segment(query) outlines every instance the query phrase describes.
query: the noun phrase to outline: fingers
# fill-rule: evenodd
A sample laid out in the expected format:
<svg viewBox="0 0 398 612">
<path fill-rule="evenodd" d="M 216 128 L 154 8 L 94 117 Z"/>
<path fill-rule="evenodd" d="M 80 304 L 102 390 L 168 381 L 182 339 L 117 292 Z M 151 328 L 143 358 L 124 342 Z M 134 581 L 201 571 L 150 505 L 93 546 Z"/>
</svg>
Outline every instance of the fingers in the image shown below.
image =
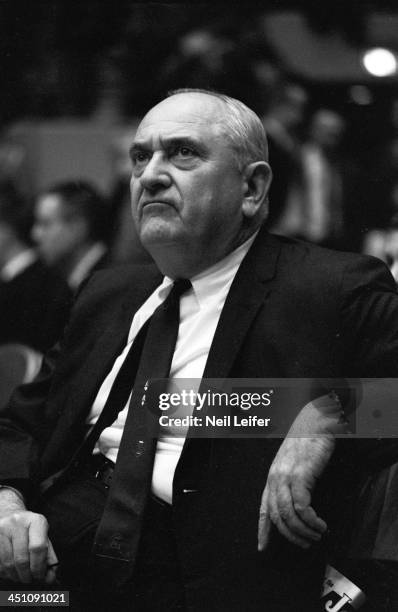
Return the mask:
<svg viewBox="0 0 398 612">
<path fill-rule="evenodd" d="M 14 512 L 0 520 L 0 576 L 23 583 L 30 583 L 34 581 L 43 581 L 47 572 L 48 538 L 47 536 L 48 526 L 46 519 L 41 515 L 26 511 Z M 51 555 L 55 556 L 53 549 Z"/>
<path fill-rule="evenodd" d="M 30 523 L 28 532 L 29 564 L 31 573 L 33 580 L 40 581 L 44 580 L 47 570 L 48 540 L 47 534 L 48 530 L 47 520 L 41 515 L 35 515 L 34 520 Z"/>
<path fill-rule="evenodd" d="M 274 480 L 271 476 L 269 487 L 268 503 L 270 516 L 272 521 L 280 532 L 283 535 L 290 541 L 304 548 L 308 548 L 311 544 L 320 540 L 325 529 L 324 521 L 319 520 L 315 512 L 310 506 L 311 496 L 302 483 L 296 480 L 293 488 L 288 479 L 279 478 Z M 296 504 L 297 504 L 300 511 L 297 511 Z"/>
<path fill-rule="evenodd" d="M 278 530 L 280 534 L 293 544 L 305 549 L 309 547 L 311 542 L 305 537 L 300 535 L 299 531 L 296 526 L 292 529 L 292 524 L 291 517 L 288 512 L 283 510 L 281 515 L 277 502 L 276 495 L 269 495 L 269 511 L 271 520 Z"/>
<path fill-rule="evenodd" d="M 15 570 L 18 578 L 18 581 L 24 583 L 30 583 L 32 580 L 32 574 L 30 568 L 28 529 L 20 529 L 15 531 L 13 538 L 11 539 L 11 543 L 13 550 L 13 558 Z"/>
<path fill-rule="evenodd" d="M 318 517 L 312 508 L 307 508 L 304 514 L 296 512 L 293 507 L 290 511 L 281 510 L 274 501 L 270 501 L 270 505 L 269 522 L 272 522 L 281 534 L 288 540 L 294 544 L 303 548 L 308 548 L 313 544 L 320 541 L 324 532 L 327 530 L 327 524 Z M 308 519 L 311 514 L 313 520 L 316 519 L 316 529 L 310 528 L 304 519 Z M 259 550 L 264 550 L 269 541 L 269 531 L 268 538 L 259 542 Z"/>
<path fill-rule="evenodd" d="M 315 510 L 310 506 L 304 508 L 299 506 L 295 505 L 295 509 L 297 514 L 301 518 L 303 522 L 312 527 L 313 530 L 322 535 L 326 532 L 328 528 L 326 522 L 316 514 Z"/>
<path fill-rule="evenodd" d="M 311 506 L 311 497 L 309 491 L 304 487 L 298 483 L 293 483 L 291 489 L 292 500 L 294 509 L 297 514 L 305 524 L 317 533 L 321 535 L 327 531 L 327 525 L 325 521 L 319 517 Z"/>
<path fill-rule="evenodd" d="M 293 535 L 303 539 L 309 543 L 319 541 L 323 532 L 319 531 L 317 522 L 310 524 L 305 522 L 295 508 L 291 488 L 285 485 L 280 487 L 275 498 L 275 505 L 277 513 L 284 525 Z"/>
<path fill-rule="evenodd" d="M 262 497 L 259 516 L 258 533 L 258 552 L 264 551 L 269 541 L 269 537 L 271 529 L 272 524 L 268 509 L 269 503 L 268 496 L 269 498 L 269 492 L 268 485 L 266 485 Z"/>
<path fill-rule="evenodd" d="M 14 564 L 14 559 L 12 546 L 10 540 L 6 537 L 0 535 L 0 548 L 1 552 L 0 575 L 1 578 L 6 580 L 17 581 L 18 577 Z"/>
</svg>

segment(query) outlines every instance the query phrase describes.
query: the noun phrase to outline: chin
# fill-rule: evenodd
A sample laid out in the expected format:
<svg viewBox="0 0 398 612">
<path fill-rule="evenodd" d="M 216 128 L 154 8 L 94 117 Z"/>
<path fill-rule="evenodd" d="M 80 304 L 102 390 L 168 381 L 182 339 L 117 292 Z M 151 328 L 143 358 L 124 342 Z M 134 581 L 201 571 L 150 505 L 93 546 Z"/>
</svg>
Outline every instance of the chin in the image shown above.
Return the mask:
<svg viewBox="0 0 398 612">
<path fill-rule="evenodd" d="M 157 219 L 152 218 L 143 223 L 140 229 L 139 236 L 144 247 L 156 246 L 160 246 L 163 244 L 173 243 L 178 242 L 178 232 L 174 224 L 169 223 L 163 219 L 155 218 Z"/>
<path fill-rule="evenodd" d="M 159 231 L 148 231 L 140 233 L 140 240 L 143 246 L 147 249 L 165 246 L 169 244 L 174 244 L 178 241 L 173 233 L 165 231 L 157 230 Z"/>
</svg>

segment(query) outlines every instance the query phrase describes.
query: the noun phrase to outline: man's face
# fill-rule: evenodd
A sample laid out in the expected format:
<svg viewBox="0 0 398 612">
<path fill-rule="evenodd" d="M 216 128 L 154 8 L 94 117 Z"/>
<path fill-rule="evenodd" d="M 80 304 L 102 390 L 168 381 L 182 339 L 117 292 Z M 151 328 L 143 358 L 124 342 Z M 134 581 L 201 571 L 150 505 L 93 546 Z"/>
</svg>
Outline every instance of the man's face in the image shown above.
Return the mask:
<svg viewBox="0 0 398 612">
<path fill-rule="evenodd" d="M 202 269 L 213 264 L 234 249 L 243 222 L 242 203 L 244 190 L 242 174 L 238 168 L 232 147 L 225 135 L 225 129 L 222 124 L 223 104 L 216 98 L 203 94 L 189 93 L 172 96 L 153 108 L 145 117 L 139 127 L 131 151 L 133 170 L 131 184 L 132 207 L 133 217 L 142 243 L 154 257 L 170 245 L 182 247 L 182 252 L 202 263 Z"/>
<path fill-rule="evenodd" d="M 48 194 L 39 198 L 35 207 L 35 219 L 32 234 L 33 239 L 37 245 L 38 250 L 42 258 L 50 265 L 62 265 L 75 255 L 75 253 L 81 244 L 82 237 L 80 228 L 74 217 L 70 218 L 65 214 L 63 202 L 61 198 L 55 194 Z"/>
</svg>

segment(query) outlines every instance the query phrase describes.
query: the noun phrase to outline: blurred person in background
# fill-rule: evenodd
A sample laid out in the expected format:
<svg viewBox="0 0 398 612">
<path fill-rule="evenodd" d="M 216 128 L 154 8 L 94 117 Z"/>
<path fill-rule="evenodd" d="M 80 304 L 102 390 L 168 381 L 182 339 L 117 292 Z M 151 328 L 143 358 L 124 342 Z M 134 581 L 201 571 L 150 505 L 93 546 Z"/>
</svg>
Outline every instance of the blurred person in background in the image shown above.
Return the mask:
<svg viewBox="0 0 398 612">
<path fill-rule="evenodd" d="M 263 119 L 263 123 L 267 133 L 269 146 L 269 156 L 273 171 L 273 179 L 270 191 L 270 208 L 268 222 L 269 229 L 278 233 L 286 233 L 285 228 L 286 223 L 285 218 L 286 212 L 292 192 L 296 191 L 296 187 L 301 181 L 302 166 L 300 162 L 302 141 L 300 135 L 305 119 L 308 102 L 308 94 L 301 86 L 290 83 L 286 83 L 277 85 L 267 113 Z"/>
<path fill-rule="evenodd" d="M 343 188 L 342 171 L 339 164 L 339 157 L 340 147 L 345 128 L 345 121 L 340 115 L 328 109 L 319 109 L 313 116 L 311 120 L 308 140 L 303 146 L 302 154 L 304 178 L 304 203 L 302 236 L 315 243 L 336 246 L 341 239 L 344 231 Z"/>
<path fill-rule="evenodd" d="M 301 166 L 294 185 L 290 191 L 284 213 L 274 230 L 282 234 L 302 239 L 331 248 L 354 250 L 358 249 L 358 225 L 356 216 L 361 204 L 361 199 L 356 165 L 342 152 L 342 144 L 346 129 L 346 124 L 343 117 L 331 109 L 321 108 L 314 113 L 310 121 L 307 139 L 296 153 L 296 163 Z"/>
<path fill-rule="evenodd" d="M 34 241 L 43 260 L 50 266 L 54 267 L 66 279 L 69 286 L 73 291 L 77 290 L 81 283 L 94 271 L 106 266 L 108 251 L 106 242 L 109 229 L 109 211 L 106 203 L 98 191 L 90 183 L 83 181 L 68 181 L 55 184 L 40 194 L 35 205 L 32 235 Z"/>
<path fill-rule="evenodd" d="M 366 222 L 368 230 L 363 237 L 362 252 L 379 258 L 391 265 L 396 259 L 395 253 L 396 249 L 394 245 L 397 241 L 398 221 L 398 136 L 394 136 L 378 153 L 376 165 L 372 167 L 372 172 L 367 183 Z M 394 276 L 398 273 L 398 269 L 395 269 Z"/>
<path fill-rule="evenodd" d="M 0 343 L 22 343 L 40 352 L 44 352 L 54 344 L 60 336 L 67 319 L 71 298 L 71 293 L 66 283 L 39 260 L 36 252 L 29 243 L 30 217 L 27 206 L 11 183 L 0 184 Z"/>
<path fill-rule="evenodd" d="M 212 87 L 220 89 L 231 89 L 231 82 L 230 63 L 234 48 L 234 42 L 223 33 L 215 31 L 211 28 L 199 28 L 190 31 L 183 35 L 177 42 L 176 52 L 168 59 L 160 77 L 160 84 L 162 89 L 171 89 L 181 83 L 188 84 L 192 87 Z"/>
</svg>

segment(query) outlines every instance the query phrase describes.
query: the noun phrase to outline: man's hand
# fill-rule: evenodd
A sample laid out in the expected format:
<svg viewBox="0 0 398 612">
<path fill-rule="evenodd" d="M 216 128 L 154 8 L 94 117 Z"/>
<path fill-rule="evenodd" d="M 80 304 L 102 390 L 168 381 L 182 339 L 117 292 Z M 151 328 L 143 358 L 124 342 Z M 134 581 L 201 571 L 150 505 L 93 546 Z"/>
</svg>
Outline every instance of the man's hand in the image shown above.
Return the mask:
<svg viewBox="0 0 398 612">
<path fill-rule="evenodd" d="M 327 527 L 326 523 L 319 517 L 311 506 L 311 494 L 317 480 L 326 467 L 335 448 L 335 434 L 348 432 L 348 423 L 343 419 L 341 405 L 335 393 L 331 392 L 308 403 L 299 413 L 277 453 L 269 471 L 267 482 L 261 500 L 258 537 L 258 551 L 264 550 L 268 544 L 271 527 L 273 523 L 282 535 L 291 542 L 303 548 L 308 548 L 311 544 L 320 540 Z"/>
<path fill-rule="evenodd" d="M 56 581 L 55 567 L 57 563 L 57 558 L 48 536 L 48 525 L 44 516 L 26 510 L 25 506 L 21 498 L 11 489 L 0 489 L 0 578 L 22 583 L 41 582 L 52 584 Z"/>
</svg>

